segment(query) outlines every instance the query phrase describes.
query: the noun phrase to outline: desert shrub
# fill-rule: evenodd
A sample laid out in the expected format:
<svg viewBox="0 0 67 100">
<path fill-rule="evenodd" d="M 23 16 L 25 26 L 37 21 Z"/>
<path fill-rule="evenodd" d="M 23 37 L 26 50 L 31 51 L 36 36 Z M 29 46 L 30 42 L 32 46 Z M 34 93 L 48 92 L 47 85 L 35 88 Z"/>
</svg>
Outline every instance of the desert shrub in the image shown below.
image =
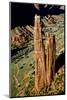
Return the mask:
<svg viewBox="0 0 67 100">
<path fill-rule="evenodd" d="M 35 73 L 35 71 L 33 71 L 32 74 L 33 76 Z"/>
<path fill-rule="evenodd" d="M 22 66 L 24 65 L 20 66 L 20 70 L 21 69 L 25 66 Z"/>
<path fill-rule="evenodd" d="M 32 63 L 30 63 L 30 66 L 32 66 Z"/>
</svg>

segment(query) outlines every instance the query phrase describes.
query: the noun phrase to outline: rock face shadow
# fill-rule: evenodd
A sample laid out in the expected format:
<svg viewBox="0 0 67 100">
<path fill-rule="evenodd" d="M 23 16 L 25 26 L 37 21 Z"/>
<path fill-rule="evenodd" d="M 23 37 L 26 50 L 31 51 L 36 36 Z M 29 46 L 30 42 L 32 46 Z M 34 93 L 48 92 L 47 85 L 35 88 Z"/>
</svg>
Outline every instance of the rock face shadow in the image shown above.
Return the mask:
<svg viewBox="0 0 67 100">
<path fill-rule="evenodd" d="M 12 1 L 11 6 L 11 10 L 10 8 L 11 12 L 11 29 L 12 29 L 17 26 L 20 26 L 25 25 L 23 26 L 28 25 L 34 25 L 34 18 L 35 14 L 42 16 L 41 17 L 45 16 L 49 14 L 50 15 L 57 15 L 63 13 L 64 13 L 64 8 L 62 9 L 60 9 L 61 5 L 56 6 L 58 5 L 47 5 L 49 6 L 45 7 L 44 8 L 45 4 L 37 4 L 39 5 L 39 9 L 35 9 L 37 8 L 33 5 L 35 4 L 28 3 L 30 4 L 26 3 L 13 3 Z"/>
<path fill-rule="evenodd" d="M 61 53 L 63 54 L 60 54 L 58 58 L 56 59 L 55 66 L 55 74 L 64 64 L 65 66 L 65 53 Z"/>
</svg>

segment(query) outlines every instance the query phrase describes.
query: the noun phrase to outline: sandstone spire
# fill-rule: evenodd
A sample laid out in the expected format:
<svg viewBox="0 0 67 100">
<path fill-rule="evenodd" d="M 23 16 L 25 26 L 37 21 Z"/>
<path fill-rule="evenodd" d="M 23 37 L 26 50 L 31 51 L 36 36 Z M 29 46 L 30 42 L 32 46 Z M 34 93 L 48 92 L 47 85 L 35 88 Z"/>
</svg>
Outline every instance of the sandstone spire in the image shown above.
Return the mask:
<svg viewBox="0 0 67 100">
<path fill-rule="evenodd" d="M 55 61 L 56 53 L 56 49 L 55 36 L 54 36 L 51 34 L 47 33 L 46 36 L 46 42 L 45 47 L 46 53 L 45 51 L 46 57 L 46 77 L 47 81 L 46 79 L 47 85 L 48 86 L 49 86 L 54 76 L 55 72 Z"/>
<path fill-rule="evenodd" d="M 35 15 L 34 30 L 34 54 L 35 68 L 35 89 L 37 90 L 38 94 L 39 92 L 43 87 L 44 85 L 46 88 L 50 85 L 55 73 L 55 64 L 56 50 L 55 36 L 49 33 L 46 34 L 46 38 L 45 42 L 46 40 L 45 45 L 45 49 L 44 49 L 42 36 L 40 22 L 40 16 Z"/>
<path fill-rule="evenodd" d="M 34 54 L 35 68 L 35 87 L 37 91 L 41 91 L 39 90 L 45 85 L 43 84 L 47 81 L 46 80 L 45 77 L 46 79 L 45 74 L 46 76 L 45 71 L 45 61 L 44 52 L 42 40 L 42 36 L 40 22 L 40 16 L 35 15 L 35 19 L 34 32 Z"/>
</svg>

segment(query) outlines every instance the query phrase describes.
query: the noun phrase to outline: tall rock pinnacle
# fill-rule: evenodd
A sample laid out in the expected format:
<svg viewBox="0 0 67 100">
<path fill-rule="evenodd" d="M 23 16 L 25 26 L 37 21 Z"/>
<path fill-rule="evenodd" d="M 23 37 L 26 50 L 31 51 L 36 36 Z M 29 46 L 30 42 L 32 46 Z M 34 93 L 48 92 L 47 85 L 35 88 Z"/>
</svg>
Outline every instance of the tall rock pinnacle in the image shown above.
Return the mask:
<svg viewBox="0 0 67 100">
<path fill-rule="evenodd" d="M 35 87 L 38 92 L 39 92 L 42 87 L 43 87 L 46 82 L 46 78 L 45 67 L 45 62 L 44 51 L 42 39 L 42 36 L 40 22 L 40 16 L 35 15 L 34 29 L 34 54 L 35 68 Z"/>
<path fill-rule="evenodd" d="M 46 33 L 46 37 L 45 48 L 44 50 L 42 35 L 41 30 L 40 20 L 40 16 L 35 15 L 34 28 L 34 54 L 35 68 L 35 90 L 39 93 L 41 89 L 45 86 L 47 89 L 48 85 L 49 87 L 54 77 L 55 71 L 55 67 L 56 53 L 56 47 L 55 36 L 49 33 Z"/>
</svg>

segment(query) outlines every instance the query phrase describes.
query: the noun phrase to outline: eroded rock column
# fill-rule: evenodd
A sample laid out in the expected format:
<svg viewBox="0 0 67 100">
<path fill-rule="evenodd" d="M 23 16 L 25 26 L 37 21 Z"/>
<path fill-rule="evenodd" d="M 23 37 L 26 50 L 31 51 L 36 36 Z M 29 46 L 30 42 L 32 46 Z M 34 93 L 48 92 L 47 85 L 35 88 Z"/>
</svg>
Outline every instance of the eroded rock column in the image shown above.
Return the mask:
<svg viewBox="0 0 67 100">
<path fill-rule="evenodd" d="M 35 15 L 34 29 L 34 54 L 35 68 L 35 89 L 39 92 L 42 87 L 43 87 L 46 82 L 46 78 L 45 75 L 46 77 L 45 68 L 45 60 L 44 51 L 42 39 L 42 36 L 40 22 L 40 16 Z"/>
<path fill-rule="evenodd" d="M 42 36 L 40 22 L 40 16 L 35 15 L 34 30 L 34 54 L 35 68 L 35 88 L 38 93 L 39 93 L 40 90 L 45 86 L 47 89 L 48 85 L 49 87 L 54 77 L 55 71 L 55 61 L 56 57 L 55 59 L 56 55 L 56 47 L 55 36 L 49 33 L 46 33 L 45 48 L 46 49 L 44 49 Z"/>
<path fill-rule="evenodd" d="M 46 79 L 47 85 L 48 87 L 51 83 L 54 77 L 55 71 L 55 61 L 56 57 L 55 59 L 56 55 L 56 49 L 55 36 L 51 34 L 47 33 L 46 36 L 46 42 L 45 47 L 46 61 Z"/>
</svg>

